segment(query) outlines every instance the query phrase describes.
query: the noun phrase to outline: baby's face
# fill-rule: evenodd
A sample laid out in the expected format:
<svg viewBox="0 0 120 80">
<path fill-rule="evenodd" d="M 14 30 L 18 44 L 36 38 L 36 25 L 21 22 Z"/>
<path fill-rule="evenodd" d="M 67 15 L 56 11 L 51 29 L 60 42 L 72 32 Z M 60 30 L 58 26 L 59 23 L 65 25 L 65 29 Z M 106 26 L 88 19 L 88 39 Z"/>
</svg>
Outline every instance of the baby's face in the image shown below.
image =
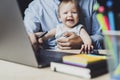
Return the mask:
<svg viewBox="0 0 120 80">
<path fill-rule="evenodd" d="M 79 18 L 77 9 L 74 3 L 70 2 L 66 3 L 68 4 L 63 3 L 65 4 L 62 4 L 61 8 L 60 6 L 59 18 L 63 23 L 64 25 L 70 28 L 74 27 L 74 24 L 75 26 L 78 22 Z"/>
</svg>

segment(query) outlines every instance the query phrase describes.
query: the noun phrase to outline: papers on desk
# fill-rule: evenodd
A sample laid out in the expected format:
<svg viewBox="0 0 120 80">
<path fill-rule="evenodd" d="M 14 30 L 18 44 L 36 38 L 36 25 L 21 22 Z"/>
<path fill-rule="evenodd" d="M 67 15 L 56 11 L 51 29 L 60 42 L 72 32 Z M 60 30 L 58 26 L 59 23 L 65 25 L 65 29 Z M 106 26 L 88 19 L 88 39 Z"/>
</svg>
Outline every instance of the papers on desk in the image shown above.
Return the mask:
<svg viewBox="0 0 120 80">
<path fill-rule="evenodd" d="M 90 55 L 86 54 L 79 54 L 77 55 L 64 56 L 63 59 L 63 63 L 51 62 L 51 70 L 55 71 L 69 74 L 85 78 L 89 79 L 95 77 L 96 77 L 108 72 L 107 67 L 106 56 L 91 55 L 90 53 Z"/>
</svg>

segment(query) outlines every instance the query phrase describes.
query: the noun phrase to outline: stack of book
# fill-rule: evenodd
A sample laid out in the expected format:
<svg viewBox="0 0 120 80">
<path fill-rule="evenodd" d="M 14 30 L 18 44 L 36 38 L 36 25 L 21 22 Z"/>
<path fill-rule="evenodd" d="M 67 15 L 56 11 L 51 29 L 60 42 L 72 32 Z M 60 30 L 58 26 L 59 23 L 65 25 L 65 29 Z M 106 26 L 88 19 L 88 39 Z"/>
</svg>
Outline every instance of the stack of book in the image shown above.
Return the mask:
<svg viewBox="0 0 120 80">
<path fill-rule="evenodd" d="M 61 72 L 73 75 L 79 76 L 84 78 L 88 78 L 88 79 L 99 76 L 108 72 L 107 65 L 107 60 L 106 56 L 97 55 L 93 54 L 79 54 L 75 55 L 71 55 L 63 56 L 63 63 L 51 62 L 51 69 L 54 71 Z"/>
</svg>

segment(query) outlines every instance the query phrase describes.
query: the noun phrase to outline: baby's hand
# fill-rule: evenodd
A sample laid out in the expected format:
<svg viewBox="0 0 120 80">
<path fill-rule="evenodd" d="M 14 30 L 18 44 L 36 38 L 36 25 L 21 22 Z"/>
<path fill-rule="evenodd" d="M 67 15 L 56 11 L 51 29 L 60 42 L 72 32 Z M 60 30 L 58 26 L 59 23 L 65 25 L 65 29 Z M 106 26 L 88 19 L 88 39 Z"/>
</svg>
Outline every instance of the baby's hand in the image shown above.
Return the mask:
<svg viewBox="0 0 120 80">
<path fill-rule="evenodd" d="M 81 46 L 80 53 L 85 53 L 86 54 L 90 53 L 93 49 L 93 45 L 91 44 L 84 44 Z"/>
</svg>

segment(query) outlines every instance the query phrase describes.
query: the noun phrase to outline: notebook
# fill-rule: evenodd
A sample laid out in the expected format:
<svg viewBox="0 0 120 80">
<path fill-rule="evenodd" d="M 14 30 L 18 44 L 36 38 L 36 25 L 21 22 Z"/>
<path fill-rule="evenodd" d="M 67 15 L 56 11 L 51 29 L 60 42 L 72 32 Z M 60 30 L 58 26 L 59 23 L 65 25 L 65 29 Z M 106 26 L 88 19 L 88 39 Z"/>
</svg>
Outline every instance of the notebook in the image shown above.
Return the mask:
<svg viewBox="0 0 120 80">
<path fill-rule="evenodd" d="M 62 52 L 49 51 L 45 50 L 40 50 L 38 54 L 35 54 L 34 52 L 31 44 L 27 34 L 25 28 L 22 18 L 21 14 L 20 13 L 18 5 L 16 0 L 0 0 L 0 59 L 23 64 L 35 67 L 42 67 L 47 66 L 49 65 L 51 61 L 59 61 L 57 62 L 61 61 L 61 57 L 67 54 L 64 53 Z"/>
</svg>

